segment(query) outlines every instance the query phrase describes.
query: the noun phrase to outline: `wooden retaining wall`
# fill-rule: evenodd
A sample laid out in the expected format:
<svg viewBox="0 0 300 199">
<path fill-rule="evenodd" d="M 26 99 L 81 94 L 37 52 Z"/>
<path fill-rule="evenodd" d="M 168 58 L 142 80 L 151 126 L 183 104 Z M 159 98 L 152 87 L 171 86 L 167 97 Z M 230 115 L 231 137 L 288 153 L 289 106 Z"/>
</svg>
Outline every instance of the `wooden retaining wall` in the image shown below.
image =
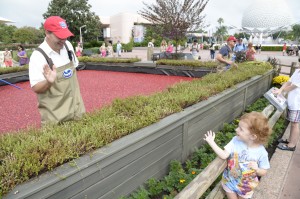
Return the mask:
<svg viewBox="0 0 300 199">
<path fill-rule="evenodd" d="M 114 199 L 123 195 L 127 195 L 139 187 L 151 177 L 160 178 L 168 173 L 170 160 L 176 160 L 185 161 L 188 155 L 203 144 L 204 133 L 210 129 L 216 131 L 220 130 L 225 122 L 230 122 L 241 114 L 247 105 L 251 104 L 265 93 L 270 87 L 273 76 L 273 71 L 269 71 L 264 75 L 254 77 L 202 102 L 185 109 L 184 111 L 169 116 L 154 124 L 139 130 L 112 143 L 92 153 L 65 164 L 50 172 L 48 172 L 28 182 L 18 186 L 3 198 L 51 198 L 60 199 L 67 198 L 78 199 L 87 198 Z"/>
</svg>

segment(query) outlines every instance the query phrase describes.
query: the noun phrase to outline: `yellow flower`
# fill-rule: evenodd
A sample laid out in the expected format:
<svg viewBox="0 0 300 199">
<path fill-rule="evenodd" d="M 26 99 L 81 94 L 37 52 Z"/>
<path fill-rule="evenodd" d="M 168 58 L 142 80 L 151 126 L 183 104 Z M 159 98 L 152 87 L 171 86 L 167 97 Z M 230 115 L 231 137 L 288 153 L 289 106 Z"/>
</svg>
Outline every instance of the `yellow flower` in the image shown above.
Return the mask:
<svg viewBox="0 0 300 199">
<path fill-rule="evenodd" d="M 194 171 L 191 172 L 192 176 L 193 175 L 197 173 Z"/>
<path fill-rule="evenodd" d="M 273 78 L 273 84 L 280 84 L 281 85 L 289 80 L 289 77 L 284 75 L 280 75 Z"/>
<path fill-rule="evenodd" d="M 180 179 L 180 183 L 184 183 L 185 181 L 185 179 Z"/>
</svg>

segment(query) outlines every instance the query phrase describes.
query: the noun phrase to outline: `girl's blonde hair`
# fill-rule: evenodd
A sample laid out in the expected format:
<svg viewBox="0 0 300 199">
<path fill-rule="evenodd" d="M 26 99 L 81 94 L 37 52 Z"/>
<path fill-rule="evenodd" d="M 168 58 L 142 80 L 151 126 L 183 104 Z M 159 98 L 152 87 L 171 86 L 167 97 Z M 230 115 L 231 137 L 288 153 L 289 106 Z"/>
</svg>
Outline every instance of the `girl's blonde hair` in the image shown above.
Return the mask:
<svg viewBox="0 0 300 199">
<path fill-rule="evenodd" d="M 270 135 L 272 131 L 268 123 L 268 118 L 265 117 L 262 113 L 256 112 L 251 112 L 243 115 L 240 119 L 240 120 L 248 124 L 249 130 L 252 135 L 256 135 L 257 139 L 256 138 L 255 142 L 261 144 L 266 144 Z"/>
</svg>

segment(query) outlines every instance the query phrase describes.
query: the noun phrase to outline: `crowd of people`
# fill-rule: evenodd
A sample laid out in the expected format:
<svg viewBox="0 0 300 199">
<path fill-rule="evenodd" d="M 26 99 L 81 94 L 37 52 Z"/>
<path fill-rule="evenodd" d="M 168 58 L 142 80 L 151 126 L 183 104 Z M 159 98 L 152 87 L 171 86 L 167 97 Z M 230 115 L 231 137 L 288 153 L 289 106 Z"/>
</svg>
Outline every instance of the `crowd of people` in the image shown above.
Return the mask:
<svg viewBox="0 0 300 199">
<path fill-rule="evenodd" d="M 183 47 L 180 45 L 177 46 L 177 52 L 183 52 L 183 50 L 188 49 L 190 53 L 194 60 L 201 60 L 200 50 L 207 49 L 209 50 L 210 58 L 212 60 L 216 60 L 222 63 L 225 63 L 224 56 L 228 56 L 226 52 L 227 51 L 231 52 L 229 60 L 234 60 L 238 52 L 245 52 L 246 60 L 251 61 L 255 61 L 255 55 L 261 53 L 262 44 L 258 44 L 254 45 L 254 44 L 250 42 L 246 44 L 243 42 L 243 38 L 235 39 L 233 47 L 227 40 L 225 45 L 221 45 L 217 44 L 213 41 L 205 45 L 208 45 L 204 49 L 204 43 L 198 43 L 196 39 L 190 44 L 186 43 Z M 123 49 L 120 41 L 118 41 L 114 49 L 111 41 L 107 42 L 103 42 L 99 49 L 99 57 L 114 57 L 114 51 L 117 57 L 121 57 Z M 167 41 L 163 39 L 159 47 L 159 51 L 165 55 L 160 57 L 172 57 L 171 54 L 175 52 L 174 50 L 175 48 L 172 41 Z M 299 56 L 299 52 L 300 46 L 295 45 L 291 44 L 289 47 L 285 42 L 282 48 L 282 56 L 288 55 L 290 56 L 294 55 Z M 22 45 L 18 45 L 17 48 L 18 52 L 17 53 L 20 67 L 29 63 L 29 59 L 25 50 Z M 7 67 L 12 67 L 13 65 L 12 52 L 6 48 L 4 54 L 4 65 Z M 154 39 L 148 43 L 147 50 L 147 60 L 152 60 L 152 56 L 154 52 Z M 82 43 L 78 42 L 75 48 L 75 55 L 79 57 L 84 55 Z M 227 63 L 227 69 L 230 64 Z M 219 54 L 222 54 L 221 58 Z"/>
<path fill-rule="evenodd" d="M 299 54 L 300 44 L 299 46 L 292 44 L 289 46 L 288 47 L 286 43 L 284 43 L 282 53 L 283 51 L 283 56 L 285 56 L 285 54 L 289 56 L 293 56 L 294 55 L 299 56 Z"/>
</svg>

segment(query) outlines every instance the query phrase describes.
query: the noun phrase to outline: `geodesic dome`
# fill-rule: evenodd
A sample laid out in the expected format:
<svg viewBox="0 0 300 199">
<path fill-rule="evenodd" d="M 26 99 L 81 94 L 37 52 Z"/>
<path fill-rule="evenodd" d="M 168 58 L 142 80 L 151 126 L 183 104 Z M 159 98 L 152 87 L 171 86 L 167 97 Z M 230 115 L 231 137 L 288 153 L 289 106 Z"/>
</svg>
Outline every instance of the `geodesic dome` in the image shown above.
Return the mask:
<svg viewBox="0 0 300 199">
<path fill-rule="evenodd" d="M 284 0 L 255 0 L 245 11 L 242 18 L 242 28 L 245 32 L 254 33 L 270 33 L 278 31 L 292 23 L 292 19 L 289 8 Z"/>
</svg>

